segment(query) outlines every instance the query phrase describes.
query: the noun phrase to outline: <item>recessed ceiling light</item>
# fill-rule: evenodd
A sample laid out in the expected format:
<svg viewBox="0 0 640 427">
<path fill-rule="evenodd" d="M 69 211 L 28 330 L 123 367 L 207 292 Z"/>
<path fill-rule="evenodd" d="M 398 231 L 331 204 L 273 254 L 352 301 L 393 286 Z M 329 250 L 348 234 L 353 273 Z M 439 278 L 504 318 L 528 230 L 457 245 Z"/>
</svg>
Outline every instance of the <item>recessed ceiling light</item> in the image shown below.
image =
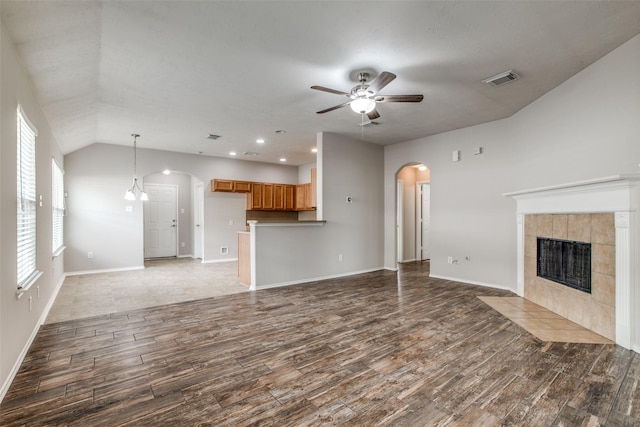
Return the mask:
<svg viewBox="0 0 640 427">
<path fill-rule="evenodd" d="M 166 169 L 161 172 L 165 175 L 167 175 L 171 174 L 171 171 L 169 169 Z"/>
<path fill-rule="evenodd" d="M 235 151 L 231 151 L 230 153 L 229 151 L 229 155 L 234 156 L 238 155 L 237 154 Z"/>
<path fill-rule="evenodd" d="M 312 154 L 313 153 L 317 153 L 318 149 L 315 147 L 311 149 Z"/>
<path fill-rule="evenodd" d="M 280 158 L 280 162 L 286 162 L 287 160 L 287 159 L 283 157 L 284 158 Z"/>
<path fill-rule="evenodd" d="M 257 138 L 256 143 L 260 144 L 264 144 L 265 142 L 265 140 L 263 139 L 258 139 Z"/>
<path fill-rule="evenodd" d="M 278 134 L 283 134 L 287 132 L 284 130 L 276 130 L 275 133 Z"/>
</svg>

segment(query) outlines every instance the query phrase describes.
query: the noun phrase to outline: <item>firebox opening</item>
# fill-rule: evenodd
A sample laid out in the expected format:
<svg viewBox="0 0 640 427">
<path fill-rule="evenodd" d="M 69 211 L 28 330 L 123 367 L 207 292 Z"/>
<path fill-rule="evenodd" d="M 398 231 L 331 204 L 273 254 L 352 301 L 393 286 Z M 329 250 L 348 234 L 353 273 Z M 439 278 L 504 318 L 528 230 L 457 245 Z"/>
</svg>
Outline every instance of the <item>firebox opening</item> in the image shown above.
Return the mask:
<svg viewBox="0 0 640 427">
<path fill-rule="evenodd" d="M 537 276 L 556 282 L 587 293 L 591 293 L 591 243 L 572 241 L 537 237 Z"/>
</svg>

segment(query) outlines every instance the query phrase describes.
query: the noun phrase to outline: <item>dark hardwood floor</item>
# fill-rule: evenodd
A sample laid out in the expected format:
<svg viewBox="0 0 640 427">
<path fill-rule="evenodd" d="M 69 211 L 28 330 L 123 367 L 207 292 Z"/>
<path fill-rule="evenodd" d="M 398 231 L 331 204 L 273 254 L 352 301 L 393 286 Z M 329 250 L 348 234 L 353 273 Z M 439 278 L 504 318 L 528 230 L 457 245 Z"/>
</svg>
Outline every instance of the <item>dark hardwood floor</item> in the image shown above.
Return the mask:
<svg viewBox="0 0 640 427">
<path fill-rule="evenodd" d="M 537 339 L 476 298 L 480 295 L 508 296 L 508 292 L 428 278 L 428 263 L 408 263 L 397 273 L 385 271 L 291 287 L 218 297 L 115 314 L 43 325 L 0 408 L 0 425 L 167 426 L 273 425 L 278 426 L 334 425 L 370 426 L 375 425 L 412 426 L 467 425 L 567 426 L 640 425 L 640 357 L 615 345 L 548 343 Z"/>
</svg>

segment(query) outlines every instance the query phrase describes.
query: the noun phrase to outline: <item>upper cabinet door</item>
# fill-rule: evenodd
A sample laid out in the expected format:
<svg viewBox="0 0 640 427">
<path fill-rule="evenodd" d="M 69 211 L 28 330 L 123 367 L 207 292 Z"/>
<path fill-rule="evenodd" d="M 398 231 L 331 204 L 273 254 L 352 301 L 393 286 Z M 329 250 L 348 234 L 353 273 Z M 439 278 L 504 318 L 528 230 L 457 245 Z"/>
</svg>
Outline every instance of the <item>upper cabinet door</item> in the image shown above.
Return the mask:
<svg viewBox="0 0 640 427">
<path fill-rule="evenodd" d="M 263 192 L 262 203 L 263 209 L 268 210 L 273 210 L 275 206 L 274 203 L 274 184 L 268 183 L 263 183 Z"/>
</svg>

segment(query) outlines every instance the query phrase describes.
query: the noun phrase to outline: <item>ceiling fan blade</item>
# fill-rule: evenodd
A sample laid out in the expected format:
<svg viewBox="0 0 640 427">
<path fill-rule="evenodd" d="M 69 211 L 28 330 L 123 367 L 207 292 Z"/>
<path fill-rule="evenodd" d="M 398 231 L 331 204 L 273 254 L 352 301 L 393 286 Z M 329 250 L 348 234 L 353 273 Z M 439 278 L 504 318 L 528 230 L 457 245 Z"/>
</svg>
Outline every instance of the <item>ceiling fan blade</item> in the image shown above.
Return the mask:
<svg viewBox="0 0 640 427">
<path fill-rule="evenodd" d="M 388 72 L 384 71 L 374 79 L 369 86 L 367 90 L 375 94 L 378 92 L 396 78 L 395 74 Z"/>
<path fill-rule="evenodd" d="M 424 99 L 423 95 L 382 95 L 375 98 L 375 102 L 420 102 Z"/>
<path fill-rule="evenodd" d="M 346 106 L 350 104 L 352 102 L 350 101 L 349 101 L 342 104 L 331 107 L 317 112 L 317 114 L 321 114 L 329 112 Z"/>
<path fill-rule="evenodd" d="M 370 120 L 374 120 L 380 117 L 380 115 L 376 108 L 374 110 L 367 114 L 367 116 L 369 119 Z"/>
<path fill-rule="evenodd" d="M 313 89 L 321 91 L 335 94 L 340 95 L 349 96 L 349 93 L 348 93 L 341 91 L 328 88 L 321 86 L 316 86 L 311 86 L 311 89 Z"/>
</svg>

